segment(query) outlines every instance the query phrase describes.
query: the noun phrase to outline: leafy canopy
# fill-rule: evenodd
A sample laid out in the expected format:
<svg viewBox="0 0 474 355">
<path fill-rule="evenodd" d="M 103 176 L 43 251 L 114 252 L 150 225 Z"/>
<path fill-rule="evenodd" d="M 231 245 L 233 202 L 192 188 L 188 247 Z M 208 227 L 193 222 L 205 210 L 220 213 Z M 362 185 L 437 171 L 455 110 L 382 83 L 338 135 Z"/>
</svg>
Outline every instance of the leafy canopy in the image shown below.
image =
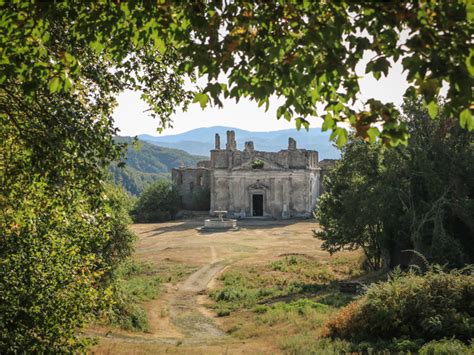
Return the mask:
<svg viewBox="0 0 474 355">
<path fill-rule="evenodd" d="M 347 249 L 361 248 L 366 254 L 369 266 L 376 268 L 384 266 L 395 266 L 401 262 L 401 250 L 412 248 L 423 254 L 431 261 L 452 267 L 472 263 L 474 259 L 474 249 L 472 242 L 474 227 L 472 220 L 474 213 L 474 148 L 471 134 L 461 128 L 446 114 L 441 102 L 438 120 L 432 120 L 419 101 L 407 101 L 404 105 L 404 119 L 410 132 L 409 145 L 389 149 L 378 143 L 371 145 L 359 138 L 353 139 L 342 148 L 342 158 L 324 179 L 325 192 L 318 202 L 316 216 L 323 229 L 314 234 L 323 241 L 322 248 L 332 253 Z"/>
<path fill-rule="evenodd" d="M 81 90 L 80 79 L 86 73 L 87 63 L 78 54 L 74 45 L 81 43 L 106 62 L 112 76 L 125 87 L 142 90 L 144 99 L 156 115 L 161 118 L 161 128 L 170 125 L 169 116 L 178 105 L 187 105 L 192 98 L 203 107 L 210 104 L 222 106 L 222 99 L 248 97 L 267 107 L 271 96 L 284 97 L 284 103 L 277 109 L 277 117 L 295 121 L 297 128 L 308 127 L 310 118 L 316 116 L 324 118 L 323 130 L 331 129 L 340 146 L 347 140 L 347 133 L 341 122 L 347 122 L 354 128 L 357 135 L 373 142 L 379 136 L 385 143 L 394 145 L 407 140 L 408 131 L 394 105 L 368 98 L 365 102 L 358 101 L 360 90 L 356 68 L 366 53 L 373 56 L 366 66 L 366 72 L 378 79 L 388 73 L 393 63 L 400 60 L 408 78 L 409 86 L 405 94 L 409 97 L 422 96 L 431 116 L 435 117 L 438 109 L 436 99 L 443 84 L 447 84 L 446 107 L 447 113 L 458 120 L 460 125 L 469 130 L 474 129 L 474 120 L 471 112 L 474 63 L 474 51 L 470 45 L 473 28 L 474 7 L 468 0 L 403 2 L 301 1 L 282 0 L 274 2 L 239 0 L 230 2 L 224 1 L 174 2 L 170 1 L 84 2 L 73 4 L 66 0 L 49 3 L 30 1 L 1 2 L 0 41 L 4 45 L 0 55 L 0 86 L 10 81 L 18 83 L 25 92 L 33 95 L 34 90 L 47 84 L 51 94 Z M 67 43 L 61 42 L 52 34 L 55 28 L 53 19 L 69 19 L 67 31 L 63 33 Z M 184 78 L 203 79 L 204 85 L 192 93 L 184 89 Z M 318 113 L 315 106 L 320 102 L 325 108 Z"/>
<path fill-rule="evenodd" d="M 176 190 L 169 180 L 159 180 L 146 188 L 144 192 L 140 195 L 131 213 L 134 221 L 140 223 L 161 222 L 173 219 L 178 211 L 180 206 L 180 199 Z"/>
</svg>

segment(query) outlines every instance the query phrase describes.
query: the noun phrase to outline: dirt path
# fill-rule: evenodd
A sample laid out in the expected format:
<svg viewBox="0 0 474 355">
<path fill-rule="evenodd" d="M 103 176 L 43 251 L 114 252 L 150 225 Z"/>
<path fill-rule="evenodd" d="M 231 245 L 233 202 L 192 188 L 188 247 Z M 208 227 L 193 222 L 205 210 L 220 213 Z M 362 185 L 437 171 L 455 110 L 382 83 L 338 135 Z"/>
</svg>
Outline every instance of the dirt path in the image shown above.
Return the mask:
<svg viewBox="0 0 474 355">
<path fill-rule="evenodd" d="M 157 299 L 151 301 L 144 305 L 149 321 L 149 333 L 130 332 L 116 329 L 98 328 L 90 329 L 87 334 L 99 337 L 99 344 L 90 351 L 97 354 L 137 354 L 176 353 L 182 354 L 261 353 L 267 352 L 278 353 L 272 344 L 268 344 L 259 339 L 248 341 L 233 338 L 225 333 L 216 322 L 216 316 L 202 304 L 209 302 L 205 292 L 213 285 L 217 276 L 227 267 L 236 263 L 247 263 L 257 260 L 270 259 L 285 252 L 304 253 L 312 249 L 318 254 L 318 242 L 312 238 L 311 231 L 314 225 L 305 221 L 296 222 L 262 221 L 255 222 L 239 221 L 241 228 L 238 232 L 201 233 L 195 229 L 203 223 L 199 220 L 188 220 L 159 224 L 134 225 L 134 229 L 139 237 L 137 245 L 136 257 L 141 260 L 159 264 L 171 261 L 184 264 L 199 265 L 199 269 L 177 285 L 168 285 L 165 292 Z"/>
<path fill-rule="evenodd" d="M 182 341 L 184 343 L 204 343 L 208 344 L 214 341 L 220 341 L 227 335 L 219 329 L 208 315 L 201 311 L 198 299 L 199 295 L 205 291 L 209 282 L 226 266 L 226 262 L 220 261 L 206 266 L 200 269 L 190 276 L 183 284 L 179 286 L 178 291 L 174 294 L 170 304 L 170 316 L 172 323 L 180 329 L 184 333 L 185 337 Z"/>
<path fill-rule="evenodd" d="M 199 303 L 199 296 L 205 292 L 210 281 L 230 263 L 224 260 L 218 260 L 215 246 L 209 247 L 211 263 L 202 267 L 173 289 L 169 289 L 164 299 L 152 300 L 146 307 L 149 320 L 149 333 L 142 334 L 119 331 L 111 331 L 89 330 L 87 334 L 100 337 L 104 337 L 110 340 L 117 340 L 135 343 L 158 344 L 209 344 L 226 340 L 226 334 L 218 328 L 209 314 L 201 310 L 202 306 Z M 167 308 L 169 315 L 169 320 L 159 315 L 157 310 Z"/>
</svg>

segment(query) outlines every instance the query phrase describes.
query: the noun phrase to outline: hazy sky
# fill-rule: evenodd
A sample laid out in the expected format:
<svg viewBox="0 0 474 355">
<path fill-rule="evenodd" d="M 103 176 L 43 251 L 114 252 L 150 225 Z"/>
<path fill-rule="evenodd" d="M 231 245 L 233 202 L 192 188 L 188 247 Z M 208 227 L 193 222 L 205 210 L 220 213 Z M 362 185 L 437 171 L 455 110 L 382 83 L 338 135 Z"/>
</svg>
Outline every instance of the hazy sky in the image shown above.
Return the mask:
<svg viewBox="0 0 474 355">
<path fill-rule="evenodd" d="M 237 105 L 233 100 L 224 100 L 224 108 L 220 109 L 208 107 L 203 111 L 198 104 L 191 104 L 187 112 L 177 112 L 173 117 L 173 128 L 164 130 L 163 135 L 177 134 L 196 128 L 220 125 L 244 129 L 252 131 L 270 131 L 291 128 L 295 127 L 294 122 L 288 122 L 284 119 L 276 120 L 276 110 L 279 105 L 277 99 L 270 100 L 270 109 L 266 113 L 263 106 L 258 108 L 256 103 L 246 100 L 240 100 Z M 159 135 L 156 131 L 157 121 L 153 120 L 145 111 L 147 106 L 141 101 L 137 92 L 128 91 L 119 95 L 119 104 L 114 113 L 115 124 L 120 130 L 120 135 L 132 136 L 142 134 Z M 392 68 L 387 78 L 383 77 L 377 82 L 371 75 L 363 77 L 360 81 L 360 85 L 362 92 L 361 99 L 365 101 L 372 97 L 385 102 L 393 102 L 397 105 L 402 104 L 402 96 L 407 87 L 406 76 L 402 71 L 401 64 L 397 63 Z M 364 72 L 365 63 L 360 63 L 357 72 L 361 77 Z M 310 121 L 312 127 L 318 127 L 322 124 L 316 118 Z"/>
</svg>

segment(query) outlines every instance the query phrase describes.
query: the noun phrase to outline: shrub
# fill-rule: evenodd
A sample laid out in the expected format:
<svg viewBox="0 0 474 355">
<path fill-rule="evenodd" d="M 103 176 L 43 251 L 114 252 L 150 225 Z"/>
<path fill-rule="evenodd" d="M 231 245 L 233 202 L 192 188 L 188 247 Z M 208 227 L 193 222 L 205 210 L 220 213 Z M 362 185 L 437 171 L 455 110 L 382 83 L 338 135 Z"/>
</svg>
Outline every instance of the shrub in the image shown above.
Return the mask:
<svg viewBox="0 0 474 355">
<path fill-rule="evenodd" d="M 79 198 L 71 199 L 66 203 L 49 193 L 50 188 L 41 181 L 14 190 L 9 197 L 10 201 L 15 201 L 15 208 L 4 208 L 0 214 L 0 353 L 68 353 L 82 350 L 87 341 L 77 336 L 77 329 L 83 326 L 96 310 L 102 306 L 102 290 L 97 286 L 104 271 L 103 265 L 100 255 L 109 231 L 108 218 L 101 210 L 95 210 L 85 199 Z"/>
<path fill-rule="evenodd" d="M 264 161 L 263 161 L 259 159 L 256 159 L 252 161 L 251 165 L 252 169 L 263 169 L 264 165 Z"/>
<path fill-rule="evenodd" d="M 180 202 L 177 192 L 169 181 L 163 180 L 159 180 L 144 191 L 139 197 L 134 209 L 132 210 L 131 215 L 135 222 L 147 223 L 152 222 L 161 222 L 173 219 L 178 211 Z"/>
<path fill-rule="evenodd" d="M 428 341 L 445 337 L 453 337 L 466 342 L 474 336 L 474 302 L 474 277 L 454 271 L 448 273 L 431 271 L 422 276 L 411 273 L 404 275 L 396 274 L 389 281 L 376 284 L 369 289 L 367 295 L 343 308 L 336 316 L 326 323 L 325 332 L 327 336 L 360 341 L 381 339 L 389 340 L 393 338 L 421 338 Z"/>
<path fill-rule="evenodd" d="M 449 340 L 445 339 L 441 339 L 443 340 L 429 342 L 419 349 L 419 355 L 434 355 L 457 354 L 474 354 L 474 344 L 467 346 L 460 341 L 453 339 Z"/>
<path fill-rule="evenodd" d="M 111 184 L 105 184 L 105 193 L 111 227 L 109 237 L 104 248 L 104 259 L 110 267 L 114 268 L 121 262 L 127 258 L 133 253 L 136 236 L 128 228 L 132 221 L 129 215 L 131 209 L 133 205 L 133 198 L 125 192 L 124 188 Z"/>
<path fill-rule="evenodd" d="M 330 354 L 348 354 L 352 352 L 351 344 L 345 341 L 339 340 L 331 341 L 327 339 L 316 339 L 315 336 L 309 335 L 302 335 L 298 334 L 284 339 L 279 343 L 286 354 L 313 354 L 317 355 Z"/>
</svg>

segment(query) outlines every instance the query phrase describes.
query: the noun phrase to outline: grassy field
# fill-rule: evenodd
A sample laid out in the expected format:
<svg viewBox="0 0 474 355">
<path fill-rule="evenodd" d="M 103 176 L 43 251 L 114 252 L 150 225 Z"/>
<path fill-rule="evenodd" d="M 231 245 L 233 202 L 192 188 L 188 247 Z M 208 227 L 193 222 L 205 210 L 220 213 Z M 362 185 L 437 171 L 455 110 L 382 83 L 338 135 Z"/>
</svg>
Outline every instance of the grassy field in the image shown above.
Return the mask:
<svg viewBox="0 0 474 355">
<path fill-rule="evenodd" d="M 352 300 L 355 296 L 339 292 L 338 281 L 356 278 L 362 275 L 360 267 L 360 255 L 353 253 L 324 260 L 320 260 L 304 254 L 279 256 L 274 260 L 255 263 L 248 265 L 244 264 L 230 268 L 219 277 L 214 289 L 209 291 L 209 296 L 212 301 L 206 305 L 222 318 L 222 323 L 228 333 L 239 339 L 265 338 L 269 342 L 277 343 L 280 350 L 290 353 L 307 353 L 321 349 L 315 339 L 319 338 L 322 325 L 337 310 Z M 323 341 L 320 346 L 327 347 L 327 341 Z"/>
<path fill-rule="evenodd" d="M 115 281 L 114 283 L 115 295 L 111 311 L 104 318 L 101 324 L 109 324 L 112 326 L 127 330 L 148 332 L 150 330 L 148 318 L 144 305 L 149 301 L 153 300 L 159 297 L 165 289 L 165 285 L 174 285 L 181 281 L 192 273 L 196 268 L 189 265 L 175 263 L 165 262 L 159 265 L 155 265 L 150 262 L 139 262 L 131 259 L 121 264 L 114 274 Z"/>
<path fill-rule="evenodd" d="M 132 227 L 139 237 L 134 260 L 119 270 L 121 282 L 119 286 L 123 309 L 118 312 L 122 317 L 107 325 L 91 327 L 87 334 L 97 337 L 98 343 L 90 352 L 97 354 L 155 354 L 159 353 L 184 354 L 292 354 L 394 353 L 401 354 L 473 354 L 474 345 L 451 339 L 426 340 L 413 337 L 403 337 L 354 343 L 322 337 L 328 334 L 329 324 L 334 328 L 344 317 L 332 317 L 343 307 L 359 296 L 339 292 L 339 283 L 344 280 L 360 280 L 366 283 L 386 279 L 388 275 L 381 273 L 369 273 L 363 270 L 363 259 L 360 252 L 341 252 L 331 256 L 321 249 L 321 241 L 312 237 L 312 231 L 319 226 L 312 221 L 239 221 L 240 230 L 215 233 L 203 233 L 195 229 L 203 224 L 201 218 L 158 224 L 139 224 Z M 383 314 L 379 320 L 383 324 Z"/>
</svg>

